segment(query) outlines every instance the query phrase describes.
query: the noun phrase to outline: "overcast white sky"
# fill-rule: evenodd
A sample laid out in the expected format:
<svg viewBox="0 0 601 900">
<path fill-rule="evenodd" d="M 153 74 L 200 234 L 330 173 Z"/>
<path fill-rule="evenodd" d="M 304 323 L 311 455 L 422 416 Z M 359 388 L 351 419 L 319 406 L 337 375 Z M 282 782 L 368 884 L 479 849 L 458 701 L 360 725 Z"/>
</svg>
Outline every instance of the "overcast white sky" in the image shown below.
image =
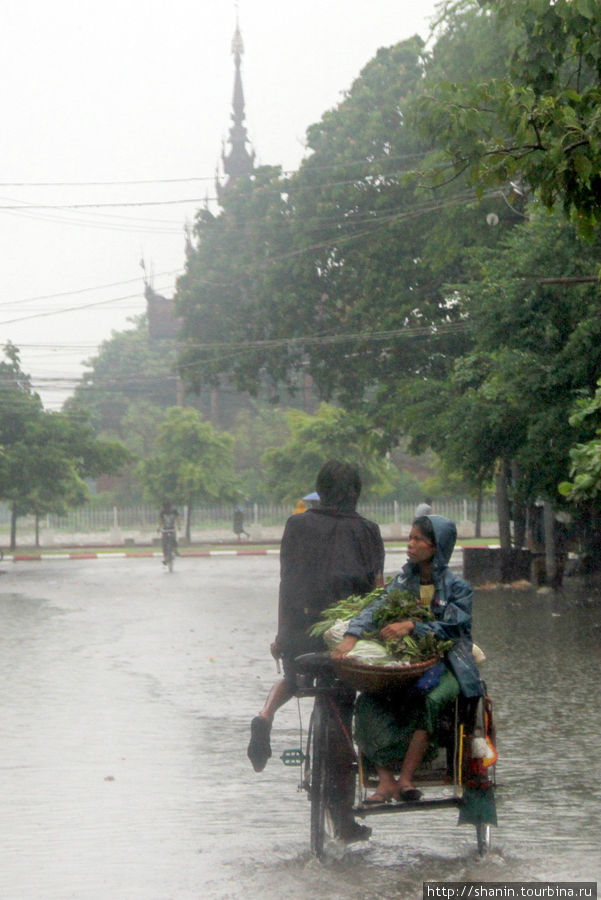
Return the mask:
<svg viewBox="0 0 601 900">
<path fill-rule="evenodd" d="M 141 258 L 153 269 L 155 290 L 170 296 L 184 260 L 184 228 L 206 196 L 214 197 L 214 174 L 229 130 L 234 67 L 230 47 L 236 19 L 236 3 L 223 0 L 21 0 L 5 5 L 0 34 L 0 126 L 0 346 L 10 340 L 21 348 L 23 368 L 30 373 L 48 408 L 58 408 L 83 370 L 82 364 L 113 331 L 128 328 L 128 317 L 144 311 Z M 279 0 L 239 0 L 239 18 L 245 49 L 242 65 L 248 131 L 259 162 L 296 170 L 303 156 L 305 129 L 335 105 L 377 50 L 418 33 L 427 38 L 435 0 L 305 0 L 291 5 Z M 163 205 L 63 208 L 69 204 L 149 203 L 171 201 Z"/>
</svg>

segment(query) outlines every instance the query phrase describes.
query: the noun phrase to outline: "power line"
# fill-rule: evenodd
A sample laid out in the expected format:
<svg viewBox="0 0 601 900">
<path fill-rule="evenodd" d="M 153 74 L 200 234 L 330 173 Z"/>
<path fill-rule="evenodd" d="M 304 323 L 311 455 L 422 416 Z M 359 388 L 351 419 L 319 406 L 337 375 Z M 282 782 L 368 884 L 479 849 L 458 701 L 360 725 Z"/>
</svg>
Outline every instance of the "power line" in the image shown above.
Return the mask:
<svg viewBox="0 0 601 900">
<path fill-rule="evenodd" d="M 89 228 L 97 230 L 155 235 L 175 235 L 181 233 L 181 222 L 178 227 L 163 227 L 135 225 L 135 221 L 146 221 L 133 217 L 129 226 L 123 223 L 104 221 L 97 221 L 86 219 L 49 214 L 47 215 L 22 211 L 20 207 L 18 210 L 8 211 L 11 215 L 38 222 L 45 222 L 79 228 Z M 117 218 L 124 218 L 127 222 L 127 217 L 113 217 Z M 95 214 L 102 217 L 101 213 Z"/>
<path fill-rule="evenodd" d="M 84 310 L 112 304 L 132 299 L 140 299 L 141 295 L 137 293 L 117 298 L 111 298 L 107 300 L 98 301 L 75 307 L 70 307 L 61 309 L 42 312 L 1 321 L 0 325 L 4 325 L 13 324 L 24 321 L 72 312 L 79 312 Z"/>
<path fill-rule="evenodd" d="M 435 338 L 439 336 L 467 332 L 472 325 L 468 318 L 453 322 L 430 323 L 417 325 L 406 325 L 401 328 L 382 331 L 363 331 L 340 334 L 320 335 L 308 335 L 293 337 L 252 341 L 245 340 L 232 342 L 223 341 L 191 343 L 186 345 L 185 349 L 205 350 L 209 349 L 241 352 L 259 349 L 277 349 L 285 347 L 324 346 L 347 343 L 379 343 L 400 339 L 426 337 Z M 141 374 L 137 371 L 129 373 L 125 372 L 110 376 L 99 376 L 92 373 L 86 373 L 92 379 L 88 384 L 76 376 L 29 376 L 31 381 L 41 385 L 50 386 L 81 385 L 90 389 L 117 386 L 125 383 L 150 383 L 162 378 L 169 380 L 176 379 L 175 373 Z M 196 365 L 196 363 L 182 364 L 178 368 L 186 368 Z M 11 378 L 0 378 L 0 388 L 3 380 L 11 382 Z"/>
<path fill-rule="evenodd" d="M 206 182 L 215 182 L 216 175 L 209 175 L 143 179 L 105 180 L 73 181 L 52 181 L 40 182 L 22 181 L 0 182 L 0 187 L 87 187 L 130 186 L 183 183 Z M 372 160 L 360 159 L 321 165 L 313 165 L 310 158 L 301 162 L 301 166 L 308 163 L 311 165 L 311 172 L 324 172 L 354 166 L 372 166 L 384 163 L 393 163 L 424 158 L 430 151 L 423 151 L 418 153 L 411 153 L 394 156 L 383 156 Z M 298 170 L 282 170 L 282 176 L 290 176 L 296 174 Z"/>
<path fill-rule="evenodd" d="M 63 204 L 32 204 L 0 205 L 0 210 L 7 211 L 48 210 L 111 208 L 161 206 L 189 204 L 192 203 L 204 203 L 206 198 L 184 198 L 180 199 L 155 201 L 136 201 L 106 202 Z M 218 198 L 208 198 L 216 200 Z"/>
<path fill-rule="evenodd" d="M 7 301 L 0 303 L 0 307 L 10 305 L 33 302 L 44 300 L 54 299 L 62 297 L 67 297 L 98 290 L 104 290 L 115 287 L 136 283 L 142 281 L 141 276 L 137 276 L 139 277 L 115 282 L 67 291 L 64 291 L 51 294 L 39 295 L 14 301 Z M 169 277 L 180 274 L 183 270 L 178 269 L 157 273 L 154 277 Z"/>
<path fill-rule="evenodd" d="M 206 196 L 202 198 L 182 198 L 163 200 L 141 201 L 105 201 L 101 202 L 44 204 L 38 203 L 13 203 L 0 205 L 0 211 L 55 210 L 70 210 L 113 208 L 135 208 L 151 206 L 164 206 L 181 205 L 193 203 L 198 204 L 209 202 L 219 202 L 219 197 Z M 360 183 L 373 187 L 381 187 L 381 184 L 373 184 L 373 179 L 390 179 L 418 173 L 410 169 L 405 170 L 385 171 L 376 172 L 371 171 L 366 174 L 330 182 L 302 183 L 298 185 L 292 185 L 293 191 L 306 192 L 348 186 Z M 345 164 L 329 167 L 340 169 Z M 282 190 L 286 194 L 289 190 L 289 185 Z M 319 170 L 312 168 L 311 173 Z M 364 165 L 373 165 L 364 161 Z"/>
<path fill-rule="evenodd" d="M 333 244 L 340 245 L 369 236 L 390 222 L 414 217 L 454 205 L 470 202 L 476 197 L 463 193 L 454 198 L 449 198 L 442 203 L 435 203 L 394 213 L 373 221 L 374 227 L 369 228 L 346 235 L 338 233 L 317 243 L 270 257 L 268 261 L 252 266 L 257 271 L 261 271 L 274 263 L 329 247 Z M 136 294 L 123 297 L 106 300 L 91 304 L 40 313 L 1 321 L 0 325 L 14 324 L 22 321 L 70 312 L 75 312 L 96 306 L 106 305 L 140 297 Z M 220 283 L 204 281 L 205 285 L 223 288 L 234 287 L 238 282 Z M 249 266 L 247 273 L 253 270 Z"/>
<path fill-rule="evenodd" d="M 429 336 L 434 337 L 455 332 L 464 332 L 472 325 L 467 319 L 454 322 L 433 323 L 421 325 L 407 325 L 402 328 L 378 332 L 363 331 L 359 332 L 340 334 L 305 336 L 250 341 L 246 340 L 235 342 L 220 341 L 210 342 L 186 343 L 183 348 L 200 350 L 215 349 L 235 350 L 270 349 L 285 347 L 320 345 L 324 346 L 352 342 L 380 342 L 400 338 Z"/>
</svg>

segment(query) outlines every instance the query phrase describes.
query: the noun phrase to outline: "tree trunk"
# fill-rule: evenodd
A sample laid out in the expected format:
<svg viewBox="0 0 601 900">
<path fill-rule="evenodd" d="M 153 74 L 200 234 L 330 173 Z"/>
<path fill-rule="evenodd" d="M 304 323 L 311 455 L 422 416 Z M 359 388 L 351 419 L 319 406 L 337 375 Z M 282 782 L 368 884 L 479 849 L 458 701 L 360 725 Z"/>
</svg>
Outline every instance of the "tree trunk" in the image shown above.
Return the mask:
<svg viewBox="0 0 601 900">
<path fill-rule="evenodd" d="M 519 491 L 520 474 L 518 465 L 514 459 L 511 463 L 511 476 L 513 491 L 513 521 L 514 525 L 513 532 L 513 547 L 518 550 L 524 547 L 526 539 L 526 506 L 520 498 Z"/>
<path fill-rule="evenodd" d="M 530 504 L 527 509 L 527 541 L 526 545 L 531 555 L 530 580 L 533 584 L 539 586 L 545 583 L 546 578 L 544 548 L 544 516 L 542 508 L 534 504 Z"/>
<path fill-rule="evenodd" d="M 601 571 L 601 513 L 597 505 L 590 504 L 584 543 L 585 563 L 585 569 L 592 574 Z"/>
<path fill-rule="evenodd" d="M 555 536 L 555 520 L 554 511 L 549 501 L 544 501 L 544 524 L 545 546 L 545 559 L 546 583 L 553 586 L 557 586 L 557 562 Z"/>
<path fill-rule="evenodd" d="M 526 544 L 527 507 L 522 501 L 515 501 L 513 505 L 514 533 L 514 545 L 515 549 L 522 549 Z"/>
<path fill-rule="evenodd" d="M 39 516 L 36 512 L 35 519 L 35 547 L 38 548 L 40 547 L 40 541 L 39 536 L 40 532 L 39 521 Z"/>
<path fill-rule="evenodd" d="M 504 463 L 500 463 L 495 479 L 496 485 L 497 513 L 498 517 L 500 545 L 502 550 L 512 550 L 510 518 L 510 507 L 508 493 L 507 475 Z"/>
<path fill-rule="evenodd" d="M 482 522 L 482 516 L 483 494 L 482 487 L 478 491 L 476 508 L 475 531 L 475 538 L 481 538 Z"/>
<path fill-rule="evenodd" d="M 18 514 L 14 505 L 11 509 L 11 519 L 10 542 L 10 550 L 13 551 L 16 549 L 16 531 Z"/>
<path fill-rule="evenodd" d="M 191 505 L 192 504 L 188 503 L 185 508 L 185 538 L 187 543 L 190 544 L 191 542 Z"/>
</svg>

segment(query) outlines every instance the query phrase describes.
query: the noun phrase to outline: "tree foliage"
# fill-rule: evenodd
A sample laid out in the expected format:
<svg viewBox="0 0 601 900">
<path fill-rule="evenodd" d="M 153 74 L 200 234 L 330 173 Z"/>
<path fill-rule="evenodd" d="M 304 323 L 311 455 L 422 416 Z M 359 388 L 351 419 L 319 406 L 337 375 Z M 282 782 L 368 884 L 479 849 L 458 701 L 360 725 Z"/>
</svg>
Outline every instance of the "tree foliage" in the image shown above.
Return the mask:
<svg viewBox="0 0 601 900">
<path fill-rule="evenodd" d="M 167 408 L 177 403 L 176 349 L 174 340 L 150 341 L 148 334 L 148 327 L 145 315 L 132 320 L 132 327 L 120 332 L 113 332 L 110 339 L 103 341 L 96 356 L 86 362 L 89 371 L 85 373 L 73 396 L 65 403 L 65 411 L 76 413 L 83 408 L 90 416 L 92 424 L 97 434 L 111 435 L 127 444 L 133 452 L 138 452 L 139 435 L 131 432 L 131 416 L 140 418 L 139 411 L 144 404 L 151 404 L 155 411 Z"/>
<path fill-rule="evenodd" d="M 185 273 L 178 281 L 176 300 L 178 313 L 183 319 L 179 370 L 182 378 L 197 391 L 204 385 L 219 386 L 225 374 L 239 389 L 257 395 L 263 386 L 264 394 L 278 400 L 277 383 L 294 385 L 298 379 L 291 375 L 287 354 L 270 356 L 273 373 L 268 379 L 263 364 L 271 343 L 281 338 L 282 308 L 294 313 L 297 302 L 293 281 L 294 262 L 288 258 L 290 244 L 280 168 L 263 167 L 247 178 L 241 177 L 227 187 L 223 200 L 225 213 L 215 216 L 206 208 L 197 215 L 194 230 L 197 246 L 189 249 Z M 298 359 L 298 350 L 291 348 L 291 361 Z"/>
<path fill-rule="evenodd" d="M 316 477 L 323 464 L 329 459 L 337 459 L 357 465 L 361 474 L 363 486 L 363 497 L 389 493 L 393 484 L 396 471 L 393 466 L 377 457 L 373 452 L 373 441 L 368 424 L 338 408 L 323 403 L 317 414 L 313 417 L 294 409 L 287 413 L 291 436 L 284 446 L 267 450 L 262 459 L 266 472 L 265 476 L 266 484 L 275 498 L 282 501 L 292 502 L 315 489 Z"/>
<path fill-rule="evenodd" d="M 533 209 L 529 220 L 510 232 L 495 253 L 481 249 L 473 253 L 474 280 L 461 287 L 461 304 L 468 318 L 473 347 L 470 353 L 455 361 L 450 377 L 444 381 L 424 383 L 420 392 L 411 394 L 401 385 L 395 399 L 405 407 L 407 424 L 416 442 L 432 445 L 451 467 L 480 482 L 491 479 L 499 460 L 516 462 L 520 476 L 513 488 L 518 496 L 531 501 L 541 497 L 558 504 L 557 484 L 567 476 L 569 449 L 577 435 L 567 422 L 575 400 L 584 391 L 589 397 L 601 369 L 601 319 L 598 284 L 565 283 L 564 278 L 592 267 L 598 257 L 601 244 L 581 241 L 574 227 L 559 215 L 551 216 Z M 591 431 L 583 418 L 579 430 L 581 438 Z"/>
<path fill-rule="evenodd" d="M 197 504 L 233 500 L 238 496 L 238 485 L 233 468 L 233 439 L 229 434 L 217 432 L 209 422 L 202 421 L 197 409 L 174 407 L 167 410 L 159 428 L 157 442 L 158 452 L 139 463 L 139 473 L 149 497 L 159 504 L 168 499 L 177 504 L 187 506 L 189 513 Z"/>
<path fill-rule="evenodd" d="M 436 140 L 456 174 L 467 172 L 480 191 L 491 185 L 506 185 L 512 180 L 523 181 L 548 209 L 558 204 L 578 222 L 582 232 L 588 234 L 601 217 L 601 5 L 593 0 L 484 0 L 459 4 L 462 9 L 482 6 L 482 16 L 496 23 L 501 33 L 510 31 L 514 44 L 510 67 L 502 77 L 484 80 L 469 78 L 440 79 L 419 100 L 414 113 L 424 135 Z M 449 170 L 439 164 L 434 171 L 434 183 L 448 180 Z"/>
<path fill-rule="evenodd" d="M 589 441 L 576 443 L 570 450 L 570 466 L 569 475 L 571 479 L 563 481 L 559 486 L 559 490 L 569 501 L 579 504 L 601 500 L 601 379 L 598 380 L 596 389 L 592 397 L 583 396 L 576 401 L 574 410 L 569 421 L 574 428 L 580 428 L 584 424 L 595 427 L 595 434 Z"/>
<path fill-rule="evenodd" d="M 406 122 L 406 112 L 421 88 L 423 77 L 423 43 L 416 38 L 377 52 L 340 104 L 307 131 L 310 154 L 296 174 L 283 180 L 278 170 L 263 169 L 229 187 L 219 216 L 203 210 L 197 219 L 194 245 L 190 247 L 186 273 L 178 283 L 177 307 L 184 324 L 180 372 L 195 387 L 231 378 L 239 390 L 259 391 L 262 385 L 277 400 L 282 387 L 299 390 L 308 377 L 324 399 L 333 400 L 361 413 L 377 411 L 400 378 L 444 377 L 452 358 L 470 346 L 456 305 L 445 284 L 462 276 L 466 248 L 476 244 L 496 244 L 504 226 L 511 226 L 517 219 L 498 196 L 479 203 L 465 185 L 454 185 L 437 198 L 413 178 L 416 163 L 429 148 Z M 394 445 L 402 428 L 397 410 L 379 423 L 382 451 Z M 502 224 L 497 230 L 485 227 L 485 216 L 493 210 Z"/>
<path fill-rule="evenodd" d="M 5 349 L 6 360 L 0 364 L 0 497 L 10 504 L 12 512 L 11 547 L 15 543 L 17 517 L 27 514 L 42 515 L 50 512 L 63 513 L 67 508 L 84 503 L 88 496 L 88 489 L 84 479 L 104 474 L 117 472 L 131 457 L 124 446 L 116 442 L 103 441 L 96 438 L 90 424 L 79 416 L 73 417 L 67 413 L 53 413 L 45 411 L 38 395 L 32 390 L 29 377 L 21 371 L 18 349 L 9 344 Z"/>
</svg>

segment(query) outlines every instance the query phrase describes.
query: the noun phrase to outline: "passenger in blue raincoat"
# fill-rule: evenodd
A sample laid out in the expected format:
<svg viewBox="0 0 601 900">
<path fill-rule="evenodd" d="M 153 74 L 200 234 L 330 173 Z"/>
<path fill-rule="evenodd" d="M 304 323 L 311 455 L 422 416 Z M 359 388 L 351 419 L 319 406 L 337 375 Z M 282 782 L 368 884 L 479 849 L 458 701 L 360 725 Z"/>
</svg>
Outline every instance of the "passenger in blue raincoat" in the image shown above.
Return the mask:
<svg viewBox="0 0 601 900">
<path fill-rule="evenodd" d="M 377 789 L 368 801 L 377 803 L 389 800 L 417 800 L 422 794 L 412 786 L 413 775 L 421 762 L 436 731 L 440 710 L 461 693 L 468 698 L 482 695 L 482 683 L 473 656 L 471 631 L 473 590 L 465 580 L 451 571 L 448 566 L 456 539 L 456 525 L 450 520 L 441 516 L 429 515 L 417 518 L 413 523 L 408 544 L 408 562 L 388 586 L 388 590 L 398 589 L 408 591 L 428 605 L 435 621 L 426 622 L 409 620 L 387 624 L 380 632 L 384 639 L 400 638 L 410 633 L 418 637 L 431 631 L 437 638 L 453 641 L 453 647 L 447 652 L 438 683 L 431 687 L 418 705 L 405 720 L 405 735 L 399 717 L 404 712 L 389 699 L 362 694 L 358 702 L 356 712 L 356 728 L 357 740 L 367 758 L 373 762 L 379 777 Z M 335 657 L 344 657 L 360 638 L 377 630 L 373 622 L 374 611 L 388 601 L 384 595 L 350 621 L 343 641 L 332 651 Z M 393 774 L 393 761 L 401 746 L 403 760 L 398 781 Z"/>
</svg>

